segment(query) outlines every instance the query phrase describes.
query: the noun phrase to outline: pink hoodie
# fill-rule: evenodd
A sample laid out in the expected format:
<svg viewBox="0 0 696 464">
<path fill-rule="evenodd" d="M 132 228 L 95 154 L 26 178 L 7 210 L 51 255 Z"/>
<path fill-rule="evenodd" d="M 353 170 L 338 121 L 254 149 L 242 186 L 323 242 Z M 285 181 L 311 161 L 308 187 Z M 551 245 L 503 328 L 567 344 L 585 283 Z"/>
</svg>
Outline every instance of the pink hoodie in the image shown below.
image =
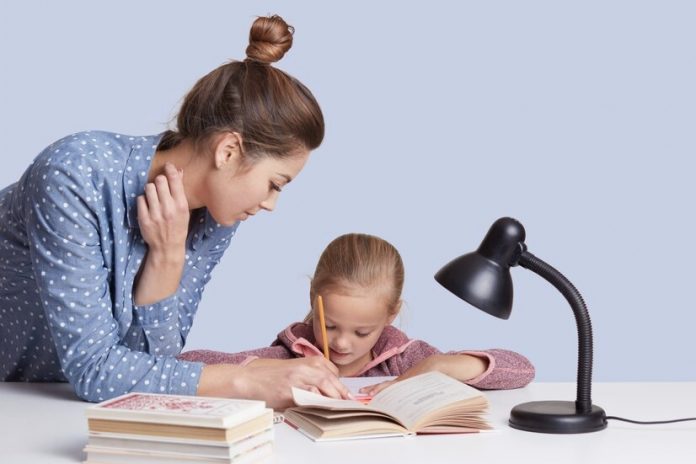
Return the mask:
<svg viewBox="0 0 696 464">
<path fill-rule="evenodd" d="M 292 324 L 279 334 L 271 346 L 237 353 L 228 353 L 206 350 L 198 350 L 182 353 L 178 359 L 209 364 L 239 364 L 244 365 L 257 358 L 286 359 L 310 356 L 322 356 L 322 351 L 316 347 L 312 327 L 306 323 L 297 322 Z M 405 333 L 392 326 L 386 326 L 373 349 L 373 360 L 366 364 L 355 376 L 360 377 L 383 376 L 399 376 L 420 361 L 434 354 L 442 354 L 439 350 L 423 341 L 409 339 Z M 466 383 L 479 389 L 505 389 L 520 388 L 531 382 L 535 374 L 534 366 L 523 356 L 510 350 L 497 349 L 477 351 L 451 351 L 446 354 L 466 354 L 487 359 L 488 367 L 484 373 Z"/>
</svg>

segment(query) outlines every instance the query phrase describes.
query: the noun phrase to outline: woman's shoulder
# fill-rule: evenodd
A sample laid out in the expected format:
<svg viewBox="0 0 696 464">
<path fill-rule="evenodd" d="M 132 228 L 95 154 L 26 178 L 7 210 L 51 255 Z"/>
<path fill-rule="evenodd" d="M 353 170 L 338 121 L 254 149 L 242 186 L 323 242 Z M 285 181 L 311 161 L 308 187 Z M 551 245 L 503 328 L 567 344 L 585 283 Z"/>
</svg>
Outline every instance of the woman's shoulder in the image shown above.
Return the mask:
<svg viewBox="0 0 696 464">
<path fill-rule="evenodd" d="M 73 165 L 75 169 L 88 171 L 98 169 L 102 166 L 105 170 L 122 168 L 132 150 L 152 145 L 153 153 L 161 135 L 139 136 L 134 136 L 98 130 L 91 130 L 70 134 L 54 142 L 43 150 L 35 159 L 34 164 L 46 166 L 68 166 Z"/>
<path fill-rule="evenodd" d="M 103 131 L 83 131 L 66 136 L 56 141 L 47 147 L 36 157 L 27 171 L 25 181 L 31 183 L 35 182 L 63 184 L 71 181 L 76 184 L 91 185 L 96 187 L 105 183 L 112 184 L 122 178 L 124 170 L 128 169 L 128 162 L 133 152 L 144 157 L 153 155 L 161 135 L 143 136 L 133 136 Z"/>
</svg>

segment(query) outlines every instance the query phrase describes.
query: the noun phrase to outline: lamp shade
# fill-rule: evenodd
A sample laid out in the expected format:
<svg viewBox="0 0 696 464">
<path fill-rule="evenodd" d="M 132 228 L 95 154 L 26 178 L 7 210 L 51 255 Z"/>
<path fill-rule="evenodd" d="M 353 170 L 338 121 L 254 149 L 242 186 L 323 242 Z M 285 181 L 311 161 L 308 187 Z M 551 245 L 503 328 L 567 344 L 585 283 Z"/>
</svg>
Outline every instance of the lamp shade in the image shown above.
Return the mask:
<svg viewBox="0 0 696 464">
<path fill-rule="evenodd" d="M 451 261 L 436 273 L 435 278 L 441 285 L 460 298 L 491 315 L 503 319 L 508 319 L 511 313 L 513 297 L 513 288 L 510 268 L 524 248 L 525 232 L 523 226 L 513 218 L 500 218 L 492 226 L 476 251 L 458 257 Z"/>
</svg>

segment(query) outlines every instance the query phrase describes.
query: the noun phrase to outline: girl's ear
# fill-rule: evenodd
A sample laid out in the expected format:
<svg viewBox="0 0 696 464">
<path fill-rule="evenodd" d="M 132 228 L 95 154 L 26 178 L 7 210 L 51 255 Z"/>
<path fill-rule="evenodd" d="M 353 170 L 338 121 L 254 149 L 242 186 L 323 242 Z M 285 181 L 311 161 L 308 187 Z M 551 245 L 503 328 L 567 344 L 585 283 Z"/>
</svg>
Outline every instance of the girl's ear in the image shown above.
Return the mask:
<svg viewBox="0 0 696 464">
<path fill-rule="evenodd" d="M 402 300 L 398 300 L 393 309 L 390 313 L 388 319 L 388 324 L 391 324 L 398 315 L 400 311 L 402 304 Z"/>
<path fill-rule="evenodd" d="M 241 165 L 243 158 L 242 142 L 241 135 L 236 132 L 226 132 L 221 136 L 219 137 L 214 147 L 214 161 L 216 169 L 231 169 L 235 171 Z"/>
</svg>

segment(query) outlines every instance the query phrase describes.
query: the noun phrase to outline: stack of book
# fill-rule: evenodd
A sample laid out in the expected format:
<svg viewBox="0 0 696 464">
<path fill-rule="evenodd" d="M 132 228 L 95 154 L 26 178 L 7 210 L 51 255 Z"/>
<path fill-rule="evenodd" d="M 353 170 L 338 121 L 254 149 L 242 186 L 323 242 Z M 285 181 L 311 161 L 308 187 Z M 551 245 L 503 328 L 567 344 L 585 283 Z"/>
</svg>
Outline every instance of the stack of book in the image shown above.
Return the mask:
<svg viewBox="0 0 696 464">
<path fill-rule="evenodd" d="M 194 463 L 227 463 L 242 464 L 263 462 L 269 458 L 273 451 L 273 411 L 262 401 L 140 393 L 130 393 L 86 408 L 89 433 L 88 443 L 84 450 L 87 456 L 85 463 L 111 464 L 116 463 L 162 464 L 169 463 L 183 464 Z"/>
</svg>

